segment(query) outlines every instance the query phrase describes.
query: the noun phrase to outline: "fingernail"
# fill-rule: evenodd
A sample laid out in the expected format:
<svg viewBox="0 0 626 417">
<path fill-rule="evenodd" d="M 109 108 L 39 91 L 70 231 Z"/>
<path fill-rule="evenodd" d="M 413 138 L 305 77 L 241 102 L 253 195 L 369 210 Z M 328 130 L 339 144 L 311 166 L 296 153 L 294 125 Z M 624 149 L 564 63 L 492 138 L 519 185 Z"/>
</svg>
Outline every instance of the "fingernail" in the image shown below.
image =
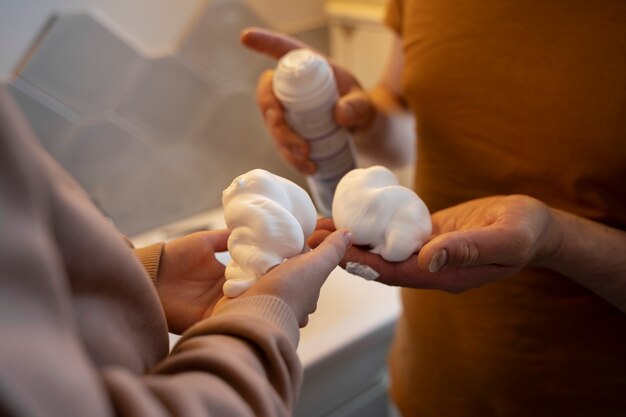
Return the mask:
<svg viewBox="0 0 626 417">
<path fill-rule="evenodd" d="M 431 259 L 428 266 L 428 270 L 433 273 L 439 271 L 444 267 L 448 260 L 448 254 L 446 249 L 440 249 Z"/>
<path fill-rule="evenodd" d="M 349 231 L 345 231 L 344 234 L 344 238 L 347 240 L 348 244 L 347 248 L 348 247 L 352 246 L 352 238 L 353 236 L 351 232 Z"/>
<path fill-rule="evenodd" d="M 359 276 L 368 280 L 375 280 L 381 275 L 377 271 L 370 267 L 370 266 L 354 262 L 347 262 L 345 270 L 349 273 Z"/>
</svg>

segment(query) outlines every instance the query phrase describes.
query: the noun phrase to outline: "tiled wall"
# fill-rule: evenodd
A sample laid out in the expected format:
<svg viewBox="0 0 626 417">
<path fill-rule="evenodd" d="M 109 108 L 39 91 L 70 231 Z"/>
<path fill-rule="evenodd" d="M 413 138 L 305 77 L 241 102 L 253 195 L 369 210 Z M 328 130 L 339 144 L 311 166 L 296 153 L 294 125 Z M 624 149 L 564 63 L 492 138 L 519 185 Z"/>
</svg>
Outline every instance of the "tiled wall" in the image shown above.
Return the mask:
<svg viewBox="0 0 626 417">
<path fill-rule="evenodd" d="M 280 159 L 262 122 L 254 97 L 257 78 L 263 70 L 273 66 L 274 62 L 251 52 L 239 45 L 239 31 L 248 26 L 266 26 L 241 0 L 214 0 L 209 4 L 174 50 L 162 56 L 148 56 L 134 48 L 94 16 L 84 13 L 58 16 L 30 51 L 10 83 L 10 89 L 22 107 L 45 148 L 81 183 L 96 203 L 124 234 L 132 235 L 222 204 L 221 191 L 238 175 L 254 168 L 264 168 L 304 185 L 303 178 Z M 325 35 L 323 31 L 302 34 L 324 49 Z"/>
</svg>

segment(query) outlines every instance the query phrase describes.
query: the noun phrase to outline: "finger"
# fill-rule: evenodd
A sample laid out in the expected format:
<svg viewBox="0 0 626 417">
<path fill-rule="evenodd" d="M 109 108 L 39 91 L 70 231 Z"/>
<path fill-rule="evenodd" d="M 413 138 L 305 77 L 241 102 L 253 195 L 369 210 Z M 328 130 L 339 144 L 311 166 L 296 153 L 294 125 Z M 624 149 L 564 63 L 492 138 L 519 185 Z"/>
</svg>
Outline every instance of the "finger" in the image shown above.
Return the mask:
<svg viewBox="0 0 626 417">
<path fill-rule="evenodd" d="M 273 70 L 267 70 L 262 73 L 258 81 L 256 93 L 257 103 L 263 114 L 264 114 L 270 109 L 274 109 L 280 113 L 282 113 L 282 106 L 273 92 Z"/>
<path fill-rule="evenodd" d="M 330 234 L 313 250 L 303 255 L 293 258 L 292 266 L 297 268 L 303 264 L 307 264 L 307 269 L 312 272 L 310 275 L 319 279 L 323 282 L 334 268 L 338 266 L 345 254 L 347 249 L 351 244 L 352 236 L 351 232 L 345 229 L 341 229 Z"/>
<path fill-rule="evenodd" d="M 329 272 L 337 266 L 342 260 L 346 251 L 352 245 L 352 233 L 346 229 L 340 229 L 329 234 L 309 255 L 312 256 L 323 259 L 325 264 L 329 268 Z"/>
<path fill-rule="evenodd" d="M 326 218 L 322 218 L 318 219 L 316 226 L 316 229 L 323 229 L 331 231 L 331 232 L 336 230 L 336 228 L 333 219 L 330 217 L 324 217 Z"/>
<path fill-rule="evenodd" d="M 222 252 L 227 250 L 227 242 L 231 232 L 227 229 L 220 230 L 214 230 L 206 232 L 200 232 L 204 234 L 204 238 L 208 243 L 214 250 L 216 252 Z"/>
<path fill-rule="evenodd" d="M 367 265 L 379 275 L 378 280 L 385 283 L 390 279 L 394 279 L 400 276 L 408 276 L 412 274 L 413 270 L 417 269 L 415 255 L 402 262 L 391 262 L 387 261 L 379 255 L 372 253 L 368 247 L 352 246 L 347 251 L 341 264 L 341 266 L 345 268 L 348 262 L 359 265 Z"/>
<path fill-rule="evenodd" d="M 313 248 L 317 248 L 332 232 L 328 230 L 317 230 L 313 232 L 313 234 L 307 239 L 307 243 L 309 247 Z"/>
<path fill-rule="evenodd" d="M 316 172 L 316 165 L 309 159 L 310 153 L 310 147 L 308 143 L 294 132 L 284 121 L 282 112 L 278 112 L 274 109 L 270 109 L 265 115 L 266 124 L 270 133 L 273 138 L 279 152 L 284 159 L 304 174 L 312 174 Z"/>
<path fill-rule="evenodd" d="M 265 123 L 282 157 L 289 163 L 301 172 L 308 175 L 315 173 L 316 169 L 316 165 L 309 159 L 310 151 L 310 147 L 306 141 L 298 135 L 289 127 L 284 118 L 284 109 L 272 91 L 272 71 L 266 71 L 261 75 L 257 89 L 257 102 L 265 121 Z"/>
<path fill-rule="evenodd" d="M 355 77 L 349 72 L 344 69 L 323 53 L 307 44 L 292 37 L 265 29 L 255 27 L 246 29 L 241 33 L 240 38 L 241 43 L 248 48 L 260 53 L 264 54 L 275 59 L 279 59 L 284 55 L 294 49 L 305 48 L 310 50 L 326 58 L 333 69 L 339 92 L 342 95 L 346 93 L 354 86 L 359 84 Z"/>
<path fill-rule="evenodd" d="M 434 273 L 423 269 L 418 266 L 418 255 L 413 255 L 403 262 L 389 262 L 365 249 L 353 246 L 347 250 L 342 263 L 343 268 L 348 261 L 359 265 L 366 266 L 377 274 L 375 281 L 388 285 L 420 289 L 437 289 L 457 293 L 480 286 L 486 283 L 512 274 L 521 269 L 516 267 L 495 265 L 484 265 L 463 267 L 451 266 Z"/>
<path fill-rule="evenodd" d="M 337 103 L 334 110 L 334 115 L 336 120 L 339 125 L 351 128 L 363 128 L 370 124 L 375 114 L 375 110 L 369 97 L 364 90 L 356 88 L 340 98 Z"/>
<path fill-rule="evenodd" d="M 333 218 L 322 218 L 317 221 L 316 229 L 312 235 L 307 239 L 307 244 L 312 248 L 316 248 L 329 235 L 336 230 L 336 228 L 332 219 Z"/>
<path fill-rule="evenodd" d="M 348 262 L 352 263 L 352 268 L 349 272 L 370 280 L 375 276 L 375 281 L 392 286 L 421 289 L 439 289 L 451 292 L 459 292 L 479 285 L 489 278 L 479 273 L 494 273 L 493 267 L 449 268 L 436 274 L 420 269 L 417 263 L 417 255 L 413 255 L 403 262 L 388 262 L 378 255 L 371 253 L 368 249 L 352 246 L 347 250 L 341 265 L 345 269 Z M 363 275 L 358 272 L 359 267 L 367 269 L 367 274 Z"/>
<path fill-rule="evenodd" d="M 253 50 L 279 60 L 284 55 L 292 50 L 300 48 L 306 48 L 326 58 L 331 66 L 333 70 L 340 95 L 348 94 L 352 88 L 358 87 L 361 91 L 360 85 L 354 76 L 349 72 L 334 63 L 329 57 L 307 44 L 289 36 L 275 32 L 260 28 L 247 28 L 240 34 L 240 40 L 243 45 Z M 267 88 L 267 84 L 264 84 L 264 88 Z"/>
<path fill-rule="evenodd" d="M 306 44 L 292 37 L 265 29 L 253 27 L 245 29 L 240 36 L 240 40 L 244 46 L 273 58 L 278 59 L 288 52 L 294 49 L 303 48 L 313 49 Z"/>
<path fill-rule="evenodd" d="M 522 237 L 515 232 L 495 225 L 477 229 L 445 233 L 436 237 L 424 245 L 419 254 L 418 261 L 421 268 L 433 272 L 438 271 L 445 267 L 462 267 L 494 264 L 511 266 L 523 261 L 527 249 L 527 245 Z"/>
</svg>

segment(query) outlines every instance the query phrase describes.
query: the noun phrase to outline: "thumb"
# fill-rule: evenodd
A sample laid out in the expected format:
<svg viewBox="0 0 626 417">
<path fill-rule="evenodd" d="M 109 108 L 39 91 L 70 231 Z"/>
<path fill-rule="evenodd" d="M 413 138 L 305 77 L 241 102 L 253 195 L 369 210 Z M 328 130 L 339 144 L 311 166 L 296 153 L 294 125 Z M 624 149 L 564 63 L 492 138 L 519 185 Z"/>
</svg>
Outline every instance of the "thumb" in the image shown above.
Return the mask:
<svg viewBox="0 0 626 417">
<path fill-rule="evenodd" d="M 464 231 L 458 231 L 441 234 L 425 244 L 418 254 L 418 262 L 420 267 L 431 272 L 436 272 L 445 267 L 461 267 L 497 264 L 504 266 L 512 266 L 518 263 L 517 258 L 523 253 L 525 248 L 518 243 L 522 240 L 516 238 L 501 227 L 493 226 L 488 226 L 482 228 Z"/>
<path fill-rule="evenodd" d="M 351 246 L 352 237 L 352 233 L 346 229 L 340 229 L 328 235 L 316 248 L 305 254 L 293 259 L 293 267 L 306 264 L 313 272 L 311 275 L 323 282 L 336 266 L 337 267 L 342 260 L 346 252 L 347 248 Z"/>
<path fill-rule="evenodd" d="M 230 230 L 226 229 L 220 230 L 214 230 L 205 232 L 205 238 L 212 247 L 215 252 L 222 252 L 227 250 L 227 245 L 228 239 L 230 235 Z"/>
<path fill-rule="evenodd" d="M 270 271 L 252 287 L 242 295 L 242 297 L 259 293 L 274 295 L 282 299 L 292 308 L 301 326 L 306 324 L 308 315 L 315 310 L 321 287 L 335 267 L 339 264 L 351 242 L 351 233 L 344 229 L 330 234 L 318 247 L 309 252 L 290 258 Z"/>
<path fill-rule="evenodd" d="M 327 236 L 311 253 L 324 260 L 329 274 L 340 263 L 345 255 L 347 248 L 351 247 L 352 237 L 352 233 L 346 229 L 339 229 Z"/>
<path fill-rule="evenodd" d="M 371 122 L 376 112 L 373 103 L 365 91 L 359 88 L 354 88 L 339 99 L 335 107 L 334 114 L 336 120 L 339 125 L 346 127 L 359 129 L 367 127 Z"/>
<path fill-rule="evenodd" d="M 245 29 L 240 36 L 240 40 L 243 45 L 250 49 L 276 59 L 280 58 L 288 52 L 294 49 L 303 48 L 313 49 L 306 44 L 292 37 L 265 29 L 253 27 Z"/>
</svg>

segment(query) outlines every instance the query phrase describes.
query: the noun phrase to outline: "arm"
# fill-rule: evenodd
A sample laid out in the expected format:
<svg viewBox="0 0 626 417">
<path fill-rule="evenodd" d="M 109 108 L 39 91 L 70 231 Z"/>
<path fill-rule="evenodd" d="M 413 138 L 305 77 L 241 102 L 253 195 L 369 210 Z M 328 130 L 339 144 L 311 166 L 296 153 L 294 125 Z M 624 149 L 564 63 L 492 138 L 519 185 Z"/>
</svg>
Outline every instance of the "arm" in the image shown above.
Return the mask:
<svg viewBox="0 0 626 417">
<path fill-rule="evenodd" d="M 554 249 L 549 256 L 540 261 L 541 265 L 568 277 L 591 290 L 626 313 L 626 232 L 561 211 L 551 209 L 554 228 Z"/>
<path fill-rule="evenodd" d="M 78 185 L 36 144 L 23 116 L 0 87 L 0 311 L 0 414 L 4 416 L 191 416 L 287 416 L 293 408 L 301 380 L 301 370 L 295 350 L 298 337 L 298 326 L 306 324 L 308 315 L 314 310 L 322 283 L 343 256 L 350 240 L 346 233 L 336 233 L 315 250 L 290 259 L 266 274 L 260 282 L 237 299 L 221 301 L 214 315 L 198 322 L 186 332 L 172 354 L 167 356 L 167 335 L 162 313 L 145 271 L 115 230 L 101 216 Z M 213 249 L 219 248 L 221 232 L 212 232 Z"/>
<path fill-rule="evenodd" d="M 295 404 L 301 381 L 301 368 L 295 351 L 298 340 L 298 326 L 306 323 L 308 314 L 314 310 L 320 288 L 326 277 L 342 257 L 349 238 L 342 234 L 338 234 L 326 242 L 326 247 L 289 260 L 267 274 L 259 284 L 237 299 L 222 301 L 211 317 L 200 321 L 189 329 L 172 352 L 144 375 L 121 364 L 95 364 L 86 352 L 71 315 L 72 302 L 64 293 L 62 280 L 42 281 L 35 285 L 35 274 L 23 279 L 13 276 L 10 262 L 0 265 L 3 301 L 0 306 L 0 331 L 7 337 L 0 346 L 3 365 L 0 371 L 0 385 L 5 395 L 0 396 L 0 408 L 6 416 L 34 416 L 39 409 L 46 410 L 45 415 L 102 416 L 168 416 L 240 415 L 245 416 L 289 416 Z M 61 273 L 55 261 L 39 272 L 59 277 Z M 27 239 L 13 239 L 8 256 L 20 251 Z M 36 266 L 42 256 L 31 247 L 29 263 Z M 113 324 L 104 317 L 102 332 Z M 131 323 L 123 323 L 128 326 L 131 338 L 133 329 Z"/>
<path fill-rule="evenodd" d="M 105 392 L 101 393 L 104 402 L 108 402 L 122 416 L 194 416 L 217 415 L 268 416 L 287 416 L 294 407 L 301 382 L 301 369 L 295 350 L 298 339 L 298 322 L 293 312 L 281 298 L 270 296 L 258 296 L 234 301 L 229 307 L 216 311 L 212 317 L 199 322 L 187 331 L 170 354 L 144 375 L 138 375 L 130 369 L 118 366 L 106 367 L 95 371 L 103 383 Z"/>
<path fill-rule="evenodd" d="M 116 407 L 131 415 L 152 415 L 157 409 L 169 415 L 197 415 L 288 416 L 294 407 L 301 381 L 301 369 L 295 350 L 298 340 L 298 327 L 306 324 L 309 316 L 315 309 L 321 286 L 342 257 L 350 241 L 350 235 L 342 231 L 331 236 L 313 251 L 290 259 L 267 273 L 257 284 L 235 299 L 222 298 L 209 318 L 200 321 L 185 332 L 170 356 L 157 365 L 148 375 L 138 378 L 129 372 L 118 368 L 105 370 L 103 378 Z"/>
<path fill-rule="evenodd" d="M 433 216 L 438 234 L 419 252 L 418 261 L 422 270 L 439 271 L 438 275 L 454 277 L 458 273 L 470 280 L 482 274 L 487 281 L 511 275 L 526 266 L 538 266 L 548 268 L 585 286 L 626 312 L 626 233 L 575 215 L 551 208 L 536 199 L 524 196 L 507 196 L 475 200 L 441 211 Z"/>
<path fill-rule="evenodd" d="M 588 288 L 626 313 L 626 232 L 613 228 L 558 210 L 550 208 L 538 200 L 525 196 L 514 195 L 491 197 L 473 200 L 432 214 L 433 235 L 420 251 L 403 262 L 395 263 L 388 262 L 364 249 L 354 247 L 349 249 L 343 262 L 354 262 L 370 266 L 381 275 L 377 280 L 386 284 L 413 288 L 438 289 L 454 293 L 462 292 L 514 274 L 527 266 L 539 266 L 548 268 L 567 277 Z M 334 227 L 330 219 L 324 219 L 318 225 L 318 230 L 309 243 L 313 246 Z"/>
<path fill-rule="evenodd" d="M 436 279 L 462 279 L 470 283 L 474 280 L 477 284 L 508 276 L 527 266 L 538 266 L 548 268 L 588 288 L 626 313 L 626 232 L 559 210 L 548 207 L 537 199 L 516 195 L 506 197 L 494 197 L 475 200 L 435 213 L 433 217 L 438 234 L 418 253 L 418 262 L 422 270 L 439 271 L 431 276 Z"/>
</svg>

